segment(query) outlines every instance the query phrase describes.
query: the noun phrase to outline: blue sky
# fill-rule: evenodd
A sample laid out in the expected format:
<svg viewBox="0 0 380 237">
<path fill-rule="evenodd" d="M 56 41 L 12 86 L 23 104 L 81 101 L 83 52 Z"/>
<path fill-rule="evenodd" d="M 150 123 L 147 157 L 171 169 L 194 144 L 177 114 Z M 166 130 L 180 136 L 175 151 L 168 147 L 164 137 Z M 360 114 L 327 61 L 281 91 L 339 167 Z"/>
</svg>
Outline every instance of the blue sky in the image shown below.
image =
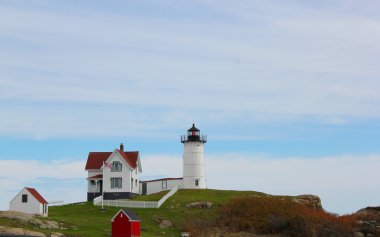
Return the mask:
<svg viewBox="0 0 380 237">
<path fill-rule="evenodd" d="M 65 202 L 84 200 L 85 194 L 84 163 L 89 151 L 111 151 L 123 142 L 128 150 L 140 150 L 145 177 L 162 176 L 180 176 L 182 148 L 179 138 L 194 122 L 208 137 L 206 152 L 208 183 L 209 188 L 253 190 L 288 195 L 311 193 L 321 196 L 325 208 L 330 212 L 349 213 L 370 205 L 379 205 L 380 195 L 378 167 L 380 167 L 380 79 L 380 30 L 379 3 L 375 1 L 233 1 L 196 0 L 192 1 L 0 1 L 0 147 L 0 201 L 0 209 L 7 209 L 10 198 L 23 186 L 36 186 L 49 200 L 62 199 L 62 192 L 66 193 Z"/>
</svg>

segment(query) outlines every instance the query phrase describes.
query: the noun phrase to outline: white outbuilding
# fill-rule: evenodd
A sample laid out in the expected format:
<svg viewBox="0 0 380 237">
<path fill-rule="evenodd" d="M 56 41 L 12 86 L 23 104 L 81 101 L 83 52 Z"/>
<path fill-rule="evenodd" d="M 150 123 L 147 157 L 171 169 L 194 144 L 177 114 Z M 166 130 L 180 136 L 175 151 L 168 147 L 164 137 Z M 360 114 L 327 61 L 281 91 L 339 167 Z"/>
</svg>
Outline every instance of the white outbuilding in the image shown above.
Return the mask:
<svg viewBox="0 0 380 237">
<path fill-rule="evenodd" d="M 24 187 L 10 202 L 10 211 L 14 211 L 26 213 L 31 214 L 35 214 L 47 217 L 48 215 L 48 202 L 40 195 L 36 189 L 32 188 Z"/>
</svg>

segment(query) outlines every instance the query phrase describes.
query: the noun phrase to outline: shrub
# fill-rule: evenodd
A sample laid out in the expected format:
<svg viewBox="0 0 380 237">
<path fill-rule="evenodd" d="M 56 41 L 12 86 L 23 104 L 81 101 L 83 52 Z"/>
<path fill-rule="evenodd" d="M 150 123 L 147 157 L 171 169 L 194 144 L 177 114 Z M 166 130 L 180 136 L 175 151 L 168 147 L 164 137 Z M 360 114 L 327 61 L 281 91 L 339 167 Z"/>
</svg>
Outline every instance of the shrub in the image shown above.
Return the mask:
<svg viewBox="0 0 380 237">
<path fill-rule="evenodd" d="M 218 226 L 223 228 L 227 228 L 232 231 L 242 231 L 251 232 L 259 234 L 269 234 L 284 233 L 296 237 L 304 237 L 308 236 L 323 237 L 331 236 L 340 237 L 349 237 L 355 222 L 352 216 L 344 216 L 340 217 L 322 210 L 309 207 L 294 203 L 291 199 L 274 197 L 243 197 L 235 199 L 226 204 L 222 205 L 219 210 L 217 222 Z"/>
</svg>

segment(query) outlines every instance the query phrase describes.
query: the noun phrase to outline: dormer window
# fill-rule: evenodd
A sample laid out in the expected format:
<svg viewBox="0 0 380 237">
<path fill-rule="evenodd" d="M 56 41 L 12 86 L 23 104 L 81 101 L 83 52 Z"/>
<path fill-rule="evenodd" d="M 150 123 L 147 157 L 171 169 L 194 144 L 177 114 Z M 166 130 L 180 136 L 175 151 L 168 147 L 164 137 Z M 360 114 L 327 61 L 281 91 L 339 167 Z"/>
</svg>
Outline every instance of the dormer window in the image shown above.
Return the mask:
<svg viewBox="0 0 380 237">
<path fill-rule="evenodd" d="M 121 162 L 117 161 L 115 161 L 112 163 L 112 167 L 111 172 L 121 172 L 122 170 L 122 166 Z"/>
</svg>

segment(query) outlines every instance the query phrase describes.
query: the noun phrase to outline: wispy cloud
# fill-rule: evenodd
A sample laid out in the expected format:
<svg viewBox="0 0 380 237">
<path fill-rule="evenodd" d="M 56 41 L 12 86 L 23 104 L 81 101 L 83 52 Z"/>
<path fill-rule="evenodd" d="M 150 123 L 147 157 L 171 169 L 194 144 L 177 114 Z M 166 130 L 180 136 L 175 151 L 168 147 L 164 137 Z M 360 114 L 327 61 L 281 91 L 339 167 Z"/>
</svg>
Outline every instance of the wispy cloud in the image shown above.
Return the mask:
<svg viewBox="0 0 380 237">
<path fill-rule="evenodd" d="M 380 164 L 380 155 L 356 156 L 344 156 L 313 158 L 292 157 L 286 158 L 272 157 L 263 155 L 231 153 L 232 154 L 211 154 L 206 157 L 207 188 L 218 189 L 243 190 L 256 190 L 271 194 L 286 195 L 315 194 L 321 197 L 324 208 L 329 211 L 341 214 L 354 212 L 368 205 L 379 206 L 380 190 L 376 182 L 380 177 L 377 169 Z M 144 157 L 144 175 L 162 175 L 166 173 L 168 178 L 181 176 L 182 168 L 181 157 L 160 155 Z"/>
<path fill-rule="evenodd" d="M 66 203 L 82 201 L 86 200 L 86 174 L 84 170 L 85 161 L 56 161 L 46 162 L 34 160 L 0 160 L 0 187 L 2 191 L 0 194 L 0 210 L 7 210 L 9 207 L 9 201 L 24 187 L 35 187 L 48 201 L 57 200 L 63 201 Z"/>
<path fill-rule="evenodd" d="M 323 205 L 328 211 L 339 213 L 349 213 L 370 205 L 379 205 L 380 194 L 379 187 L 376 181 L 380 176 L 377 170 L 380 165 L 380 155 L 356 156 L 346 156 L 311 158 L 294 157 L 284 158 L 251 154 L 231 153 L 229 154 L 208 154 L 206 158 L 207 188 L 218 189 L 245 190 L 253 190 L 265 192 L 270 194 L 287 195 L 296 195 L 308 193 L 319 195 L 322 199 Z M 0 209 L 6 209 L 8 201 L 24 186 L 35 186 L 44 192 L 47 199 L 52 200 L 62 199 L 66 202 L 85 201 L 86 189 L 84 161 L 42 162 L 31 160 L 5 160 L 0 162 L 0 187 L 3 191 L 0 197 L 1 202 Z M 145 155 L 142 160 L 143 170 L 143 177 L 182 177 L 182 157 L 162 154 L 160 155 Z"/>
<path fill-rule="evenodd" d="M 5 7 L 1 12 L 1 36 L 5 41 L 0 70 L 3 75 L 1 82 L 1 101 L 39 103 L 45 117 L 58 125 L 60 121 L 54 118 L 55 111 L 47 106 L 51 103 L 64 103 L 73 106 L 65 115 L 70 120 L 81 120 L 80 112 L 91 114 L 98 112 L 87 104 L 96 104 L 103 108 L 113 105 L 121 106 L 135 116 L 140 113 L 142 118 L 131 121 L 125 113 L 126 121 L 151 123 L 148 118 L 154 117 L 163 122 L 199 112 L 204 120 L 214 121 L 215 114 L 229 122 L 233 117 L 247 118 L 261 116 L 264 120 L 269 117 L 279 119 L 307 116 L 362 118 L 380 118 L 377 108 L 380 98 L 377 92 L 380 85 L 377 77 L 380 73 L 377 66 L 380 34 L 377 28 L 380 19 L 370 16 L 353 14 L 346 11 L 325 11 L 306 4 L 295 5 L 251 2 L 231 7 L 222 2 L 209 1 L 205 3 L 193 3 L 225 16 L 216 21 L 191 20 L 184 18 L 173 20 L 158 16 L 123 15 L 97 9 L 75 12 L 56 12 L 41 5 L 30 8 Z M 12 108 L 19 113 L 8 113 L 14 118 L 25 111 L 30 104 Z M 164 1 L 160 3 L 176 9 L 184 10 L 179 5 L 172 6 Z M 93 120 L 102 123 L 101 116 L 91 116 Z M 77 124 L 73 130 L 80 131 L 83 121 Z M 160 116 L 160 110 L 167 110 L 166 116 Z M 90 135 L 88 128 L 80 134 Z M 121 120 L 113 124 L 122 126 Z M 251 16 L 242 18 L 246 13 Z"/>
</svg>

